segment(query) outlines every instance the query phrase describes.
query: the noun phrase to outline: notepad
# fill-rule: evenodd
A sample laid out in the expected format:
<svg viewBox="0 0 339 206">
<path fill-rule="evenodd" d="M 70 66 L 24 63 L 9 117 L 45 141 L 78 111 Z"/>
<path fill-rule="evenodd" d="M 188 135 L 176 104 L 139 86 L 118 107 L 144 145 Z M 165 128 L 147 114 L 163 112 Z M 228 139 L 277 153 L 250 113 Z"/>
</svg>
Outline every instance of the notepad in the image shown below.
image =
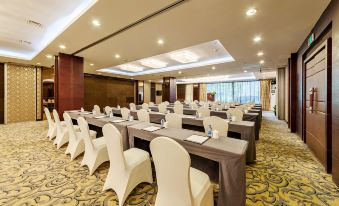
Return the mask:
<svg viewBox="0 0 339 206">
<path fill-rule="evenodd" d="M 162 128 L 154 126 L 153 126 L 149 126 L 151 127 L 143 128 L 143 130 L 151 132 L 157 131 L 158 130 Z"/>
<path fill-rule="evenodd" d="M 119 120 L 112 120 L 111 122 L 115 123 L 119 123 L 127 121 L 128 120 L 121 119 L 117 119 Z"/>
<path fill-rule="evenodd" d="M 202 144 L 209 139 L 209 137 L 196 135 L 192 135 L 184 140 L 189 141 L 194 143 L 201 144 Z"/>
<path fill-rule="evenodd" d="M 96 119 L 106 118 L 108 116 L 104 115 L 99 116 L 93 117 Z"/>
</svg>

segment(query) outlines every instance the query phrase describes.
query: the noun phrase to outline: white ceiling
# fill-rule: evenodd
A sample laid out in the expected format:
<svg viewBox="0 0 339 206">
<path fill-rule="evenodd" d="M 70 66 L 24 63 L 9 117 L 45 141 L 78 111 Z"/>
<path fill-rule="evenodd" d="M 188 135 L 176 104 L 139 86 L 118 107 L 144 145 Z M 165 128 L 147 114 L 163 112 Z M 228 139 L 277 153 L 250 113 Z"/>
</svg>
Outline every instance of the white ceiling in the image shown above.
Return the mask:
<svg viewBox="0 0 339 206">
<path fill-rule="evenodd" d="M 216 69 L 212 71 L 211 66 L 204 66 L 199 69 L 186 69 L 180 74 L 176 71 L 138 76 L 134 79 L 148 79 L 155 80 L 167 76 L 173 76 L 178 78 L 239 74 L 246 70 L 250 72 L 258 72 L 261 67 L 265 72 L 286 65 L 290 52 L 296 52 L 330 1 L 326 0 L 311 1 L 305 0 L 285 0 L 281 1 L 263 0 L 245 0 L 241 1 L 227 0 L 190 0 L 137 26 L 79 53 L 85 60 L 85 72 L 98 74 L 97 70 L 169 52 L 218 39 L 236 61 L 215 65 Z M 142 0 L 119 1 L 115 0 L 99 0 L 79 18 L 35 57 L 31 61 L 27 61 L 10 58 L 0 57 L 0 61 L 12 61 L 33 64 L 40 63 L 46 66 L 53 66 L 53 60 L 45 58 L 46 53 L 55 55 L 59 52 L 72 53 L 163 7 L 175 1 L 167 0 L 158 1 Z M 47 14 L 55 5 L 43 0 L 34 0 L 38 4 L 33 4 L 31 10 L 46 14 L 36 20 L 41 22 Z M 258 10 L 257 14 L 251 17 L 246 16 L 246 10 L 253 7 Z M 14 0 L 15 7 L 28 7 L 22 1 Z M 90 23 L 94 18 L 101 22 L 101 27 L 95 27 Z M 253 37 L 259 34 L 263 40 L 259 43 L 253 43 Z M 25 36 L 26 32 L 21 30 L 20 25 L 13 24 L 18 32 Z M 156 44 L 159 37 L 165 41 L 163 45 Z M 68 47 L 64 50 L 59 49 L 60 43 Z M 263 57 L 256 56 L 259 51 L 265 52 Z M 112 74 L 108 76 L 128 77 L 128 76 Z M 259 62 L 262 58 L 266 63 L 261 66 Z M 115 53 L 122 57 L 118 59 L 114 58 Z M 0 35 L 0 46 L 4 45 Z M 5 6 L 1 5 L 1 9 L 8 10 Z"/>
<path fill-rule="evenodd" d="M 40 0 L 31 0 L 27 1 L 17 0 L 1 0 L 0 3 L 0 54 L 2 56 L 13 57 L 27 60 L 31 60 L 39 53 L 80 16 L 90 7 L 97 1 L 95 0 L 74 0 L 70 1 L 66 0 L 50 0 L 46 1 Z"/>
</svg>

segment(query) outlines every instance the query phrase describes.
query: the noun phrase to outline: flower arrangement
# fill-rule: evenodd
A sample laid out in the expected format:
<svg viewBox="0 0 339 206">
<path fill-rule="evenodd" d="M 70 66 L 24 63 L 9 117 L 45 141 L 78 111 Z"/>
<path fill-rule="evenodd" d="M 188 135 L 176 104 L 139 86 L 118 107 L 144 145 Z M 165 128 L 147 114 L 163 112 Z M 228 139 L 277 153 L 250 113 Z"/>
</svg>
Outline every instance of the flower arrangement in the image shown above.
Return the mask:
<svg viewBox="0 0 339 206">
<path fill-rule="evenodd" d="M 209 93 L 213 96 L 217 95 L 216 94 L 216 93 L 217 92 L 213 91 Z"/>
</svg>

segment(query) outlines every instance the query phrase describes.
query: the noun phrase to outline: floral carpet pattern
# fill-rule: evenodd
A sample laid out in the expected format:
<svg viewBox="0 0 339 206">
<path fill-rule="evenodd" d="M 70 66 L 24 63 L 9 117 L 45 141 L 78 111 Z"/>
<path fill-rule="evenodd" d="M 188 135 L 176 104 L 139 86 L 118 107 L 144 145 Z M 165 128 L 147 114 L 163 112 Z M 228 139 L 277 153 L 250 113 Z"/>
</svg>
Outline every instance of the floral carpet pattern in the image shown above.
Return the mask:
<svg viewBox="0 0 339 206">
<path fill-rule="evenodd" d="M 90 176 L 86 167 L 80 167 L 82 155 L 73 161 L 64 154 L 66 147 L 57 150 L 53 144 L 46 138 L 47 122 L 30 122 L 0 125 L 0 205 L 117 205 L 117 197 L 113 191 L 102 191 L 110 163 L 105 163 L 98 168 L 94 175 Z M 275 119 L 272 113 L 264 112 L 260 139 L 257 143 L 257 162 L 246 167 L 247 194 L 246 205 L 275 205 L 279 206 L 296 205 L 339 205 L 339 191 L 333 182 L 331 176 L 325 172 L 321 164 L 317 161 L 304 143 L 294 134 L 290 134 L 285 123 Z M 154 205 L 157 190 L 156 183 L 151 184 L 141 184 L 130 194 L 124 205 L 135 206 Z M 215 197 L 217 197 L 217 184 L 215 190 Z"/>
</svg>

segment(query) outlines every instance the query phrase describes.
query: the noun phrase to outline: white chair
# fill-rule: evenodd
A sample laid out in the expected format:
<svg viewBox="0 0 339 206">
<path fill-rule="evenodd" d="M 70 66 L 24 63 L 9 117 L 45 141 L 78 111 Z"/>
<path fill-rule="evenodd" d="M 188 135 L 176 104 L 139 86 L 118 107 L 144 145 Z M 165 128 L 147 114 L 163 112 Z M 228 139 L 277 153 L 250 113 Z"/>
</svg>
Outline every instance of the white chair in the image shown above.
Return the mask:
<svg viewBox="0 0 339 206">
<path fill-rule="evenodd" d="M 44 111 L 48 121 L 48 128 L 47 137 L 50 139 L 48 140 L 52 140 L 56 135 L 56 126 L 54 121 L 52 120 L 51 115 L 48 109 L 45 106 Z"/>
<path fill-rule="evenodd" d="M 209 108 L 201 107 L 197 109 L 198 113 L 201 113 L 202 117 L 209 117 L 210 115 L 210 109 Z"/>
<path fill-rule="evenodd" d="M 203 124 L 205 131 L 206 135 L 208 133 L 209 125 L 211 125 L 212 129 L 213 130 L 217 130 L 219 134 L 219 136 L 226 137 L 228 136 L 228 122 L 226 120 L 216 116 L 211 116 L 203 119 Z"/>
<path fill-rule="evenodd" d="M 174 106 L 176 104 L 181 104 L 181 102 L 177 100 L 177 101 L 174 102 Z"/>
<path fill-rule="evenodd" d="M 216 109 L 219 111 L 222 111 L 223 110 L 225 106 L 224 107 L 224 103 L 223 103 L 216 105 L 215 108 Z"/>
<path fill-rule="evenodd" d="M 169 104 L 169 102 L 167 101 L 162 102 L 165 103 L 166 106 L 170 105 Z"/>
<path fill-rule="evenodd" d="M 225 109 L 227 109 L 231 107 L 231 104 L 229 103 L 225 103 L 224 106 Z"/>
<path fill-rule="evenodd" d="M 65 154 L 70 154 L 71 156 L 71 161 L 73 160 L 83 152 L 84 152 L 85 148 L 85 145 L 82 137 L 81 136 L 81 132 L 79 132 L 75 131 L 73 123 L 71 118 L 68 113 L 64 113 L 63 116 L 66 124 L 69 137 L 69 141 Z M 95 131 L 91 130 L 90 131 L 90 135 L 91 139 L 95 139 L 97 134 Z"/>
<path fill-rule="evenodd" d="M 181 115 L 183 114 L 183 106 L 180 102 L 179 104 L 175 104 L 173 108 L 174 112 L 175 113 Z"/>
<path fill-rule="evenodd" d="M 123 151 L 122 138 L 121 134 L 116 127 L 110 124 L 106 124 L 103 128 L 103 133 L 106 143 L 108 150 L 110 165 L 109 171 L 104 185 L 103 190 L 112 189 L 116 192 L 119 202 L 119 206 L 122 206 L 130 193 L 137 185 L 143 182 L 151 183 L 153 182 L 151 164 L 149 153 L 141 149 L 133 148 Z"/>
<path fill-rule="evenodd" d="M 209 108 L 209 104 L 210 105 L 207 101 L 206 103 L 204 103 L 203 102 L 202 107 L 207 108 Z"/>
<path fill-rule="evenodd" d="M 85 145 L 85 151 L 83 159 L 81 163 L 81 166 L 87 165 L 89 169 L 89 174 L 92 175 L 97 168 L 104 162 L 108 161 L 109 160 L 105 140 L 103 137 L 91 140 L 88 124 L 86 120 L 82 117 L 79 117 L 77 120 L 80 127 L 81 133 L 81 137 L 82 135 Z"/>
<path fill-rule="evenodd" d="M 212 104 L 210 109 L 212 110 L 210 111 L 215 111 L 216 109 L 217 104 L 216 106 L 216 104 Z"/>
<path fill-rule="evenodd" d="M 158 105 L 158 109 L 160 113 L 166 113 L 167 109 L 167 107 L 165 103 L 162 103 Z"/>
<path fill-rule="evenodd" d="M 168 113 L 170 114 L 166 114 L 165 118 L 168 123 L 168 128 L 176 128 L 181 129 L 182 127 L 182 120 L 181 116 L 175 113 Z"/>
<path fill-rule="evenodd" d="M 137 110 L 136 109 L 136 105 L 134 103 L 130 103 L 129 106 L 131 111 Z"/>
<path fill-rule="evenodd" d="M 147 103 L 143 103 L 142 105 L 142 109 L 148 110 L 149 109 L 149 105 Z"/>
<path fill-rule="evenodd" d="M 194 168 L 190 167 L 191 161 L 188 153 L 178 142 L 166 137 L 158 137 L 151 141 L 150 147 L 156 172 L 158 191 L 155 202 L 155 206 L 213 206 L 213 189 L 208 175 Z"/>
<path fill-rule="evenodd" d="M 100 114 L 101 114 L 100 107 L 98 105 L 94 105 L 94 110 L 98 116 L 99 113 Z"/>
<path fill-rule="evenodd" d="M 128 120 L 128 117 L 130 113 L 130 110 L 124 107 L 125 108 L 121 108 L 121 114 L 123 119 Z"/>
<path fill-rule="evenodd" d="M 57 147 L 57 149 L 61 149 L 59 148 L 61 147 L 69 141 L 69 138 L 67 128 L 65 124 L 61 124 L 59 116 L 57 111 L 54 108 L 53 112 L 54 120 L 55 120 L 56 130 L 56 137 L 54 141 L 54 143 Z M 76 125 L 75 124 L 74 129 L 77 131 L 79 131 L 79 127 Z"/>
<path fill-rule="evenodd" d="M 227 110 L 227 116 L 231 115 L 231 116 L 236 118 L 232 120 L 235 121 L 242 121 L 243 117 L 243 113 L 240 109 L 236 109 L 232 108 L 232 109 Z"/>
<path fill-rule="evenodd" d="M 149 106 L 154 106 L 155 105 L 154 102 L 149 102 Z"/>
<path fill-rule="evenodd" d="M 198 109 L 200 107 L 195 103 L 191 103 L 190 105 L 191 109 Z"/>
<path fill-rule="evenodd" d="M 149 124 L 150 120 L 150 116 L 147 110 L 143 109 L 141 109 L 137 111 L 137 116 L 139 121 L 146 122 L 148 122 Z"/>
<path fill-rule="evenodd" d="M 112 112 L 112 108 L 108 106 L 107 105 L 104 109 L 106 115 L 108 115 Z"/>
<path fill-rule="evenodd" d="M 198 100 L 194 100 L 193 102 L 198 105 L 199 103 L 199 101 Z"/>
</svg>

